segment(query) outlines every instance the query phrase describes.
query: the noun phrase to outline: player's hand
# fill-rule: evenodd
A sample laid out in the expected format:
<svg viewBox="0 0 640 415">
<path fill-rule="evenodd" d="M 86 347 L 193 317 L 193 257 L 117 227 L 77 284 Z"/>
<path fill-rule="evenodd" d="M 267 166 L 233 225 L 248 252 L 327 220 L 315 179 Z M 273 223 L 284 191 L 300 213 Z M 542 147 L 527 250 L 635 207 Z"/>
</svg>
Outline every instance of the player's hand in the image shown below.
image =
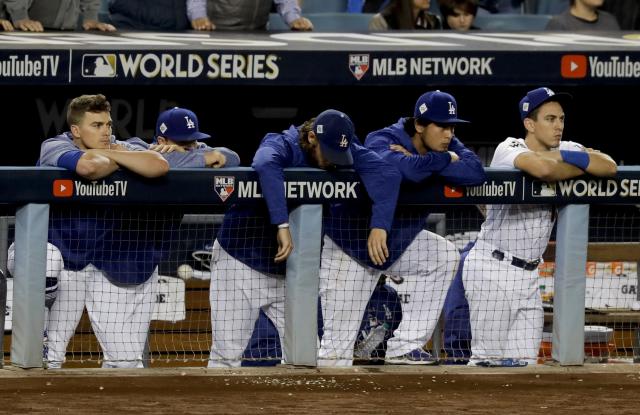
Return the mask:
<svg viewBox="0 0 640 415">
<path fill-rule="evenodd" d="M 97 30 L 105 32 L 115 32 L 116 28 L 112 25 L 107 23 L 99 22 L 96 20 L 89 19 L 91 20 L 85 20 L 82 25 L 84 30 Z"/>
<path fill-rule="evenodd" d="M 109 146 L 109 150 L 126 151 L 128 150 L 120 144 L 112 143 Z"/>
<path fill-rule="evenodd" d="M 226 156 L 218 151 L 211 151 L 206 153 L 205 154 L 205 161 L 207 166 L 214 168 L 220 168 L 226 166 Z"/>
<path fill-rule="evenodd" d="M 448 151 L 451 156 L 451 163 L 453 163 L 459 161 L 460 158 L 459 157 L 456 153 L 452 151 Z"/>
<path fill-rule="evenodd" d="M 186 152 L 186 150 L 181 146 L 174 144 L 150 144 L 149 149 L 157 152 L 167 154 L 165 153 L 180 152 Z"/>
<path fill-rule="evenodd" d="M 215 26 L 210 20 L 208 17 L 201 17 L 203 18 L 198 18 L 191 21 L 191 25 L 194 30 L 206 31 L 210 31 L 215 30 Z"/>
<path fill-rule="evenodd" d="M 367 244 L 370 258 L 374 264 L 379 266 L 384 264 L 384 262 L 389 258 L 389 254 L 386 242 L 387 240 L 387 234 L 386 230 L 379 228 L 372 228 L 370 232 Z"/>
<path fill-rule="evenodd" d="M 290 254 L 293 250 L 293 246 L 292 239 L 289 228 L 279 228 L 277 234 L 278 250 L 274 259 L 275 262 L 278 263 L 286 260 Z"/>
<path fill-rule="evenodd" d="M 401 145 L 397 144 L 391 144 L 390 147 L 391 150 L 397 152 L 399 152 L 406 156 L 412 156 L 412 154 Z"/>
<path fill-rule="evenodd" d="M 15 22 L 15 28 L 23 31 L 38 32 L 43 32 L 44 30 L 43 26 L 42 26 L 41 22 L 35 20 L 27 19 L 23 19 Z"/>
<path fill-rule="evenodd" d="M 313 30 L 313 26 L 312 22 L 308 19 L 304 17 L 300 17 L 292 22 L 290 26 L 291 29 L 297 31 L 309 31 Z"/>
<path fill-rule="evenodd" d="M 0 27 L 5 31 L 12 31 L 14 30 L 13 26 L 10 21 L 4 19 L 0 19 Z"/>
</svg>

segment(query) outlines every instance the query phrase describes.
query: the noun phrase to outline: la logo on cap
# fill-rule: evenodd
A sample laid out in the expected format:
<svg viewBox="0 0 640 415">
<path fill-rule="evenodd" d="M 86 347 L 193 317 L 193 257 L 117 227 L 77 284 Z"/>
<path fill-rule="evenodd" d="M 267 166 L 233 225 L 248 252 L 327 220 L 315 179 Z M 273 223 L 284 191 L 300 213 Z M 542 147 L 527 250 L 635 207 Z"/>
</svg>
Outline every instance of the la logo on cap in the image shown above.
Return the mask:
<svg viewBox="0 0 640 415">
<path fill-rule="evenodd" d="M 192 129 L 195 128 L 195 123 L 188 117 L 190 116 L 186 116 L 184 117 L 186 121 L 186 125 L 188 129 Z"/>
</svg>

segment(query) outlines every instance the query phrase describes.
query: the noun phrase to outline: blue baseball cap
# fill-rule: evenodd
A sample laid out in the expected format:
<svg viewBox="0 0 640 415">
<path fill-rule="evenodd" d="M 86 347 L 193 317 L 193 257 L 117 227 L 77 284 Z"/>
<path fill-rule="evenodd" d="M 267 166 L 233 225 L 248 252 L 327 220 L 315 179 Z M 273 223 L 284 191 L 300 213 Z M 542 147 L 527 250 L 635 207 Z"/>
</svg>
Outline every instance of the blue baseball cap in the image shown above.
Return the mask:
<svg viewBox="0 0 640 415">
<path fill-rule="evenodd" d="M 175 107 L 161 113 L 157 119 L 156 128 L 156 137 L 161 136 L 176 141 L 189 141 L 200 140 L 210 138 L 210 135 L 199 132 L 199 124 L 198 119 L 194 112 L 183 108 Z"/>
<path fill-rule="evenodd" d="M 415 104 L 414 117 L 419 120 L 424 121 L 429 121 L 441 124 L 449 124 L 468 123 L 468 121 L 457 118 L 457 103 L 454 97 L 447 93 L 436 90 L 427 92 L 420 96 Z"/>
<path fill-rule="evenodd" d="M 522 99 L 519 104 L 519 108 L 521 119 L 523 120 L 529 116 L 531 112 L 532 112 L 543 104 L 552 101 L 559 102 L 564 107 L 572 98 L 571 94 L 564 93 L 556 93 L 552 90 L 546 87 L 542 87 L 529 91 Z"/>
<path fill-rule="evenodd" d="M 347 115 L 337 110 L 330 109 L 323 112 L 317 116 L 313 124 L 313 130 L 318 139 L 322 154 L 327 160 L 333 164 L 340 165 L 353 165 L 353 158 L 349 147 L 355 136 L 355 129 L 353 123 Z"/>
</svg>

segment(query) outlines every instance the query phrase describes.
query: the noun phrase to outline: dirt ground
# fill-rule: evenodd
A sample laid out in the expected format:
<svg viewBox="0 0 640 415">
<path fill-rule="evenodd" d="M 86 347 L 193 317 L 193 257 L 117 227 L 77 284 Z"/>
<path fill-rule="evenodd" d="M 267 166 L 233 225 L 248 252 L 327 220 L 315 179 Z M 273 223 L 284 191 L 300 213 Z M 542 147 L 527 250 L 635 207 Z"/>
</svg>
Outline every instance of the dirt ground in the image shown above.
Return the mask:
<svg viewBox="0 0 640 415">
<path fill-rule="evenodd" d="M 118 413 L 122 414 L 145 413 L 162 414 L 199 413 L 254 414 L 378 414 L 460 413 L 473 414 L 639 414 L 638 397 L 640 393 L 640 366 L 589 365 L 581 368 L 546 367 L 517 369 L 486 369 L 459 367 L 384 367 L 331 370 L 285 368 L 228 370 L 184 369 L 150 369 L 135 371 L 124 371 L 93 369 L 72 369 L 53 371 L 8 368 L 0 370 L 0 413 Z"/>
</svg>

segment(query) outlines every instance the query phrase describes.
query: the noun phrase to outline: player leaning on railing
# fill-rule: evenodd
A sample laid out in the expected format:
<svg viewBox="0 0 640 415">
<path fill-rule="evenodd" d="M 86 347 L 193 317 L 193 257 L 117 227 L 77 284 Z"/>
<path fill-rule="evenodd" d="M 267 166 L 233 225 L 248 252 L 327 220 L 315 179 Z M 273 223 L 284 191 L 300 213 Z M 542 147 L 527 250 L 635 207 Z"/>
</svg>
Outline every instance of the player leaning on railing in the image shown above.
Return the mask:
<svg viewBox="0 0 640 415">
<path fill-rule="evenodd" d="M 523 366 L 536 363 L 543 330 L 543 310 L 538 284 L 538 266 L 549 239 L 557 215 L 554 205 L 487 205 L 487 218 L 482 226 L 475 245 L 466 258 L 463 274 L 463 280 L 469 303 L 472 334 L 470 365 L 491 366 Z M 610 177 L 616 175 L 617 165 L 608 155 L 570 141 L 561 141 L 565 122 L 564 110 L 571 96 L 567 94 L 556 94 L 548 88 L 538 88 L 528 92 L 518 105 L 526 135 L 524 139 L 510 137 L 498 145 L 491 163 L 491 167 L 516 168 L 544 181 L 554 181 L 572 178 L 587 173 L 595 176 Z"/>
<path fill-rule="evenodd" d="M 288 223 L 289 213 L 284 188 L 284 167 L 317 167 L 323 169 L 332 169 L 337 166 L 352 166 L 360 177 L 372 201 L 373 206 L 368 235 L 362 243 L 372 262 L 383 264 L 388 256 L 386 241 L 399 191 L 400 174 L 377 155 L 359 144 L 355 135 L 354 127 L 347 115 L 335 110 L 328 110 L 298 127 L 293 126 L 279 134 L 266 134 L 257 151 L 252 165 L 258 174 L 266 206 L 261 208 L 238 205 L 232 207 L 225 217 L 214 246 L 211 288 L 212 345 L 209 367 L 241 366 L 240 360 L 250 338 L 260 309 L 273 321 L 282 339 L 284 334 L 284 285 L 285 261 L 294 249 Z M 359 323 L 363 313 L 361 309 L 357 318 Z M 351 359 L 353 354 L 353 347 L 349 352 Z M 321 295 L 323 285 L 321 270 Z"/>
<path fill-rule="evenodd" d="M 437 324 L 459 257 L 456 247 L 442 237 L 424 229 L 429 212 L 425 208 L 416 215 L 399 207 L 389 238 L 392 256 L 384 273 L 403 277 L 405 286 L 410 290 L 412 300 L 402 306 L 403 320 L 388 343 L 386 362 L 400 364 L 427 364 L 436 361 L 423 348 Z M 389 127 L 370 133 L 364 144 L 375 151 L 402 173 L 404 182 L 421 182 L 431 177 L 440 177 L 448 183 L 455 185 L 479 185 L 487 179 L 480 159 L 454 135 L 456 125 L 468 122 L 459 118 L 457 102 L 452 95 L 437 90 L 428 92 L 419 97 L 415 104 L 413 117 L 404 117 Z M 361 278 L 366 278 L 366 273 L 360 273 Z"/>
<path fill-rule="evenodd" d="M 50 368 L 59 368 L 64 360 L 67 345 L 74 333 L 85 306 L 104 355 L 103 367 L 142 367 L 142 356 L 152 312 L 152 286 L 157 274 L 157 265 L 163 253 L 153 232 L 131 230 L 131 222 L 124 220 L 119 208 L 79 208 L 70 212 L 67 206 L 66 211 L 52 210 L 49 228 L 49 241 L 60 249 L 65 267 L 60 274 L 58 296 L 50 312 L 48 326 L 49 341 L 48 364 Z M 157 152 L 146 150 L 139 143 L 118 141 L 112 134 L 111 106 L 103 95 L 84 95 L 71 100 L 66 119 L 71 130 L 43 142 L 38 165 L 63 167 L 86 179 L 96 180 L 108 176 L 121 167 L 145 177 L 151 178 L 165 175 L 169 169 L 167 161 Z"/>
</svg>

